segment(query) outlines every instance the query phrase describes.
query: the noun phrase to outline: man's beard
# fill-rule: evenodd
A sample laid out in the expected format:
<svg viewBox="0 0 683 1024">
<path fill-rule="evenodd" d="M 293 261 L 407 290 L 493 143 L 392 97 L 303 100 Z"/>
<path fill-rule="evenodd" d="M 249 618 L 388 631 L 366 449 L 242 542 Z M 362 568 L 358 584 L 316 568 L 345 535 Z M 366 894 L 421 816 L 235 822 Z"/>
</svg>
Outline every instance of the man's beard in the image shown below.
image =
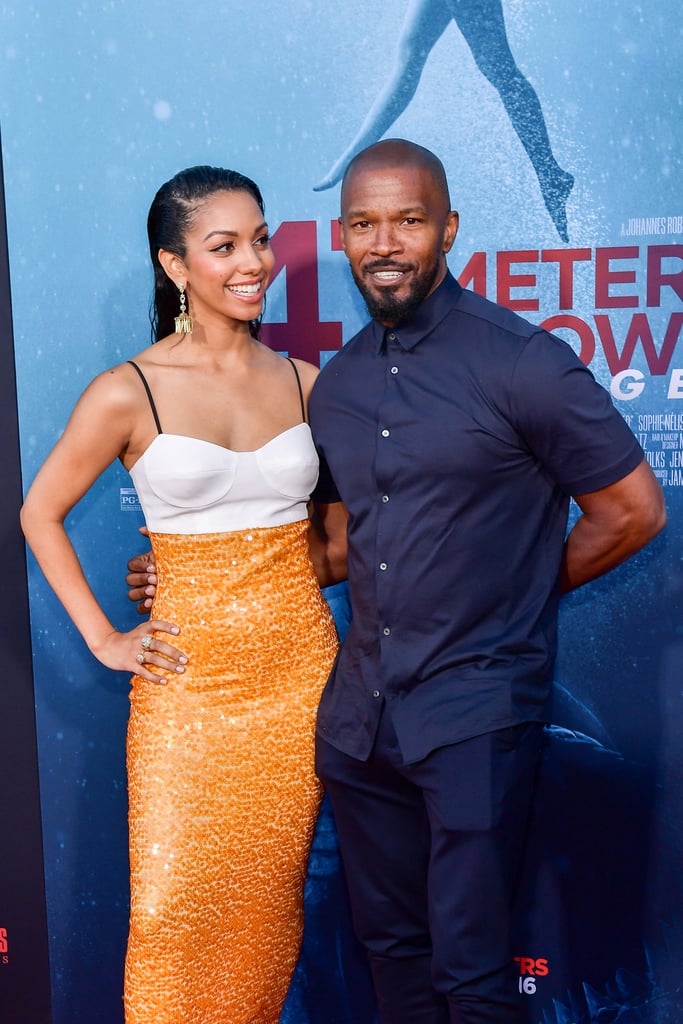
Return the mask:
<svg viewBox="0 0 683 1024">
<path fill-rule="evenodd" d="M 388 287 L 383 289 L 379 294 L 370 292 L 363 275 L 352 272 L 356 284 L 365 302 L 369 314 L 371 318 L 385 324 L 396 325 L 408 319 L 419 307 L 432 289 L 439 270 L 439 264 L 436 260 L 432 265 L 425 267 L 421 274 L 413 278 L 408 293 L 400 298 Z M 365 273 L 378 270 L 407 269 L 403 266 L 388 261 L 377 260 L 363 269 Z"/>
</svg>

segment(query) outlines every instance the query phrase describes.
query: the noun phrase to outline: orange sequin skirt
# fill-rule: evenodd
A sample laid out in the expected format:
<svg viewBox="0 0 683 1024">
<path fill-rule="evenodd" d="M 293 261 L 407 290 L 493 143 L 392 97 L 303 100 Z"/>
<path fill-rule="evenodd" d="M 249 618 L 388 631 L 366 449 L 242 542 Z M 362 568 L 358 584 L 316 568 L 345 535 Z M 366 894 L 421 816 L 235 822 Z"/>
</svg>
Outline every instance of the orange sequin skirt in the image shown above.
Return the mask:
<svg viewBox="0 0 683 1024">
<path fill-rule="evenodd" d="M 314 721 L 319 698 L 337 649 L 334 622 L 319 589 L 308 557 L 306 520 L 280 527 L 206 535 L 153 535 L 152 541 L 159 581 L 152 617 L 175 622 L 182 628 L 178 643 L 190 658 L 185 674 L 169 674 L 166 686 L 133 677 L 127 749 L 130 811 L 131 914 L 124 996 L 127 1024 L 276 1024 L 298 956 L 303 924 L 303 883 L 321 792 L 314 770 Z"/>
</svg>

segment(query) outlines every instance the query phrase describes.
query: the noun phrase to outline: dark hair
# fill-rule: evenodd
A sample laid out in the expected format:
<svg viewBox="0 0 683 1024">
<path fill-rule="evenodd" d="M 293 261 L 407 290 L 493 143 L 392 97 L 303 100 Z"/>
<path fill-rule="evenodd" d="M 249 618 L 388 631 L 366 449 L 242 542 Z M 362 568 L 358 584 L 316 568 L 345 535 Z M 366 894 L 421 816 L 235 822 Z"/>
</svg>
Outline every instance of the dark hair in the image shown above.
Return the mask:
<svg viewBox="0 0 683 1024">
<path fill-rule="evenodd" d="M 158 253 L 160 249 L 169 250 L 184 259 L 186 251 L 185 238 L 199 204 L 213 194 L 225 191 L 244 191 L 250 194 L 264 213 L 264 203 L 260 190 L 253 180 L 236 171 L 203 165 L 184 169 L 159 188 L 148 213 L 147 228 L 151 260 L 154 271 L 154 293 L 150 308 L 150 318 L 152 326 L 152 340 L 156 341 L 174 332 L 174 319 L 179 313 L 179 292 L 159 262 Z M 257 338 L 261 318 L 250 323 L 251 334 Z"/>
</svg>

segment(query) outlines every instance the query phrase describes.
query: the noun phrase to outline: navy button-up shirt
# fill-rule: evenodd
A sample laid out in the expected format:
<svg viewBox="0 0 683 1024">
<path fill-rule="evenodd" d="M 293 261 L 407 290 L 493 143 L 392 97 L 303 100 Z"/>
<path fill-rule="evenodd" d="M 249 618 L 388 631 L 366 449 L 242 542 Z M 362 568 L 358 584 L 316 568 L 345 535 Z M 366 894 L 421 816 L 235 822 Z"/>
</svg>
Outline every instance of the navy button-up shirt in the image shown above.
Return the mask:
<svg viewBox="0 0 683 1024">
<path fill-rule="evenodd" d="M 357 758 L 369 757 L 383 704 L 391 715 L 405 761 L 417 761 L 436 747 L 523 721 L 545 720 L 556 650 L 558 579 L 570 495 L 588 493 L 616 482 L 639 465 L 644 453 L 607 394 L 566 343 L 462 287 L 449 275 L 408 321 L 388 330 L 372 321 L 326 365 L 312 389 L 310 420 L 322 463 L 320 500 L 335 500 L 334 489 L 324 493 L 328 471 L 349 512 L 349 582 L 352 612 L 350 628 L 321 701 L 317 730 L 328 742 Z"/>
</svg>

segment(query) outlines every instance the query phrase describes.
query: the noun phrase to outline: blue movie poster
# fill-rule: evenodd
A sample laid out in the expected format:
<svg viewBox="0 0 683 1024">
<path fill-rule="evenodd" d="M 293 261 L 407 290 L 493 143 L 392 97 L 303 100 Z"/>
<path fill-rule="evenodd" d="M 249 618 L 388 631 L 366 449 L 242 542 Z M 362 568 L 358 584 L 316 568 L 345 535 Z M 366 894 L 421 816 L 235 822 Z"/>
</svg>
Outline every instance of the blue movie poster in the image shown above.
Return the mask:
<svg viewBox="0 0 683 1024">
<path fill-rule="evenodd" d="M 151 337 L 147 313 L 151 289 L 145 238 L 145 216 L 156 187 L 182 167 L 203 162 L 236 167 L 262 186 L 278 264 L 268 297 L 267 341 L 276 348 L 323 364 L 366 319 L 336 235 L 340 174 L 351 153 L 380 137 L 403 136 L 435 150 L 445 165 L 462 228 L 448 262 L 461 283 L 552 329 L 572 345 L 606 388 L 638 437 L 666 493 L 670 526 L 651 546 L 619 570 L 563 601 L 554 719 L 547 741 L 519 910 L 518 975 L 531 1024 L 676 1024 L 682 1020 L 683 901 L 680 882 L 683 706 L 683 229 L 680 14 L 669 4 L 545 0 L 350 0 L 343 4 L 263 2 L 257 10 L 216 0 L 192 6 L 115 0 L 58 4 L 8 2 L 3 5 L 0 98 L 24 482 L 28 482 L 53 444 L 80 392 L 97 372 L 138 352 Z M 31 560 L 30 589 L 54 1024 L 120 1024 L 122 966 L 127 926 L 126 788 L 124 758 L 128 682 L 94 662 Z M 305 946 L 282 1024 L 373 1024 L 374 1012 L 365 963 L 352 937 L 332 820 L 323 811 L 307 880 Z M 125 560 L 141 547 L 137 498 L 124 471 L 113 467 L 73 512 L 69 527 L 90 580 L 115 623 L 135 622 L 123 585 Z M 329 595 L 342 629 L 348 613 L 343 587 Z"/>
</svg>

